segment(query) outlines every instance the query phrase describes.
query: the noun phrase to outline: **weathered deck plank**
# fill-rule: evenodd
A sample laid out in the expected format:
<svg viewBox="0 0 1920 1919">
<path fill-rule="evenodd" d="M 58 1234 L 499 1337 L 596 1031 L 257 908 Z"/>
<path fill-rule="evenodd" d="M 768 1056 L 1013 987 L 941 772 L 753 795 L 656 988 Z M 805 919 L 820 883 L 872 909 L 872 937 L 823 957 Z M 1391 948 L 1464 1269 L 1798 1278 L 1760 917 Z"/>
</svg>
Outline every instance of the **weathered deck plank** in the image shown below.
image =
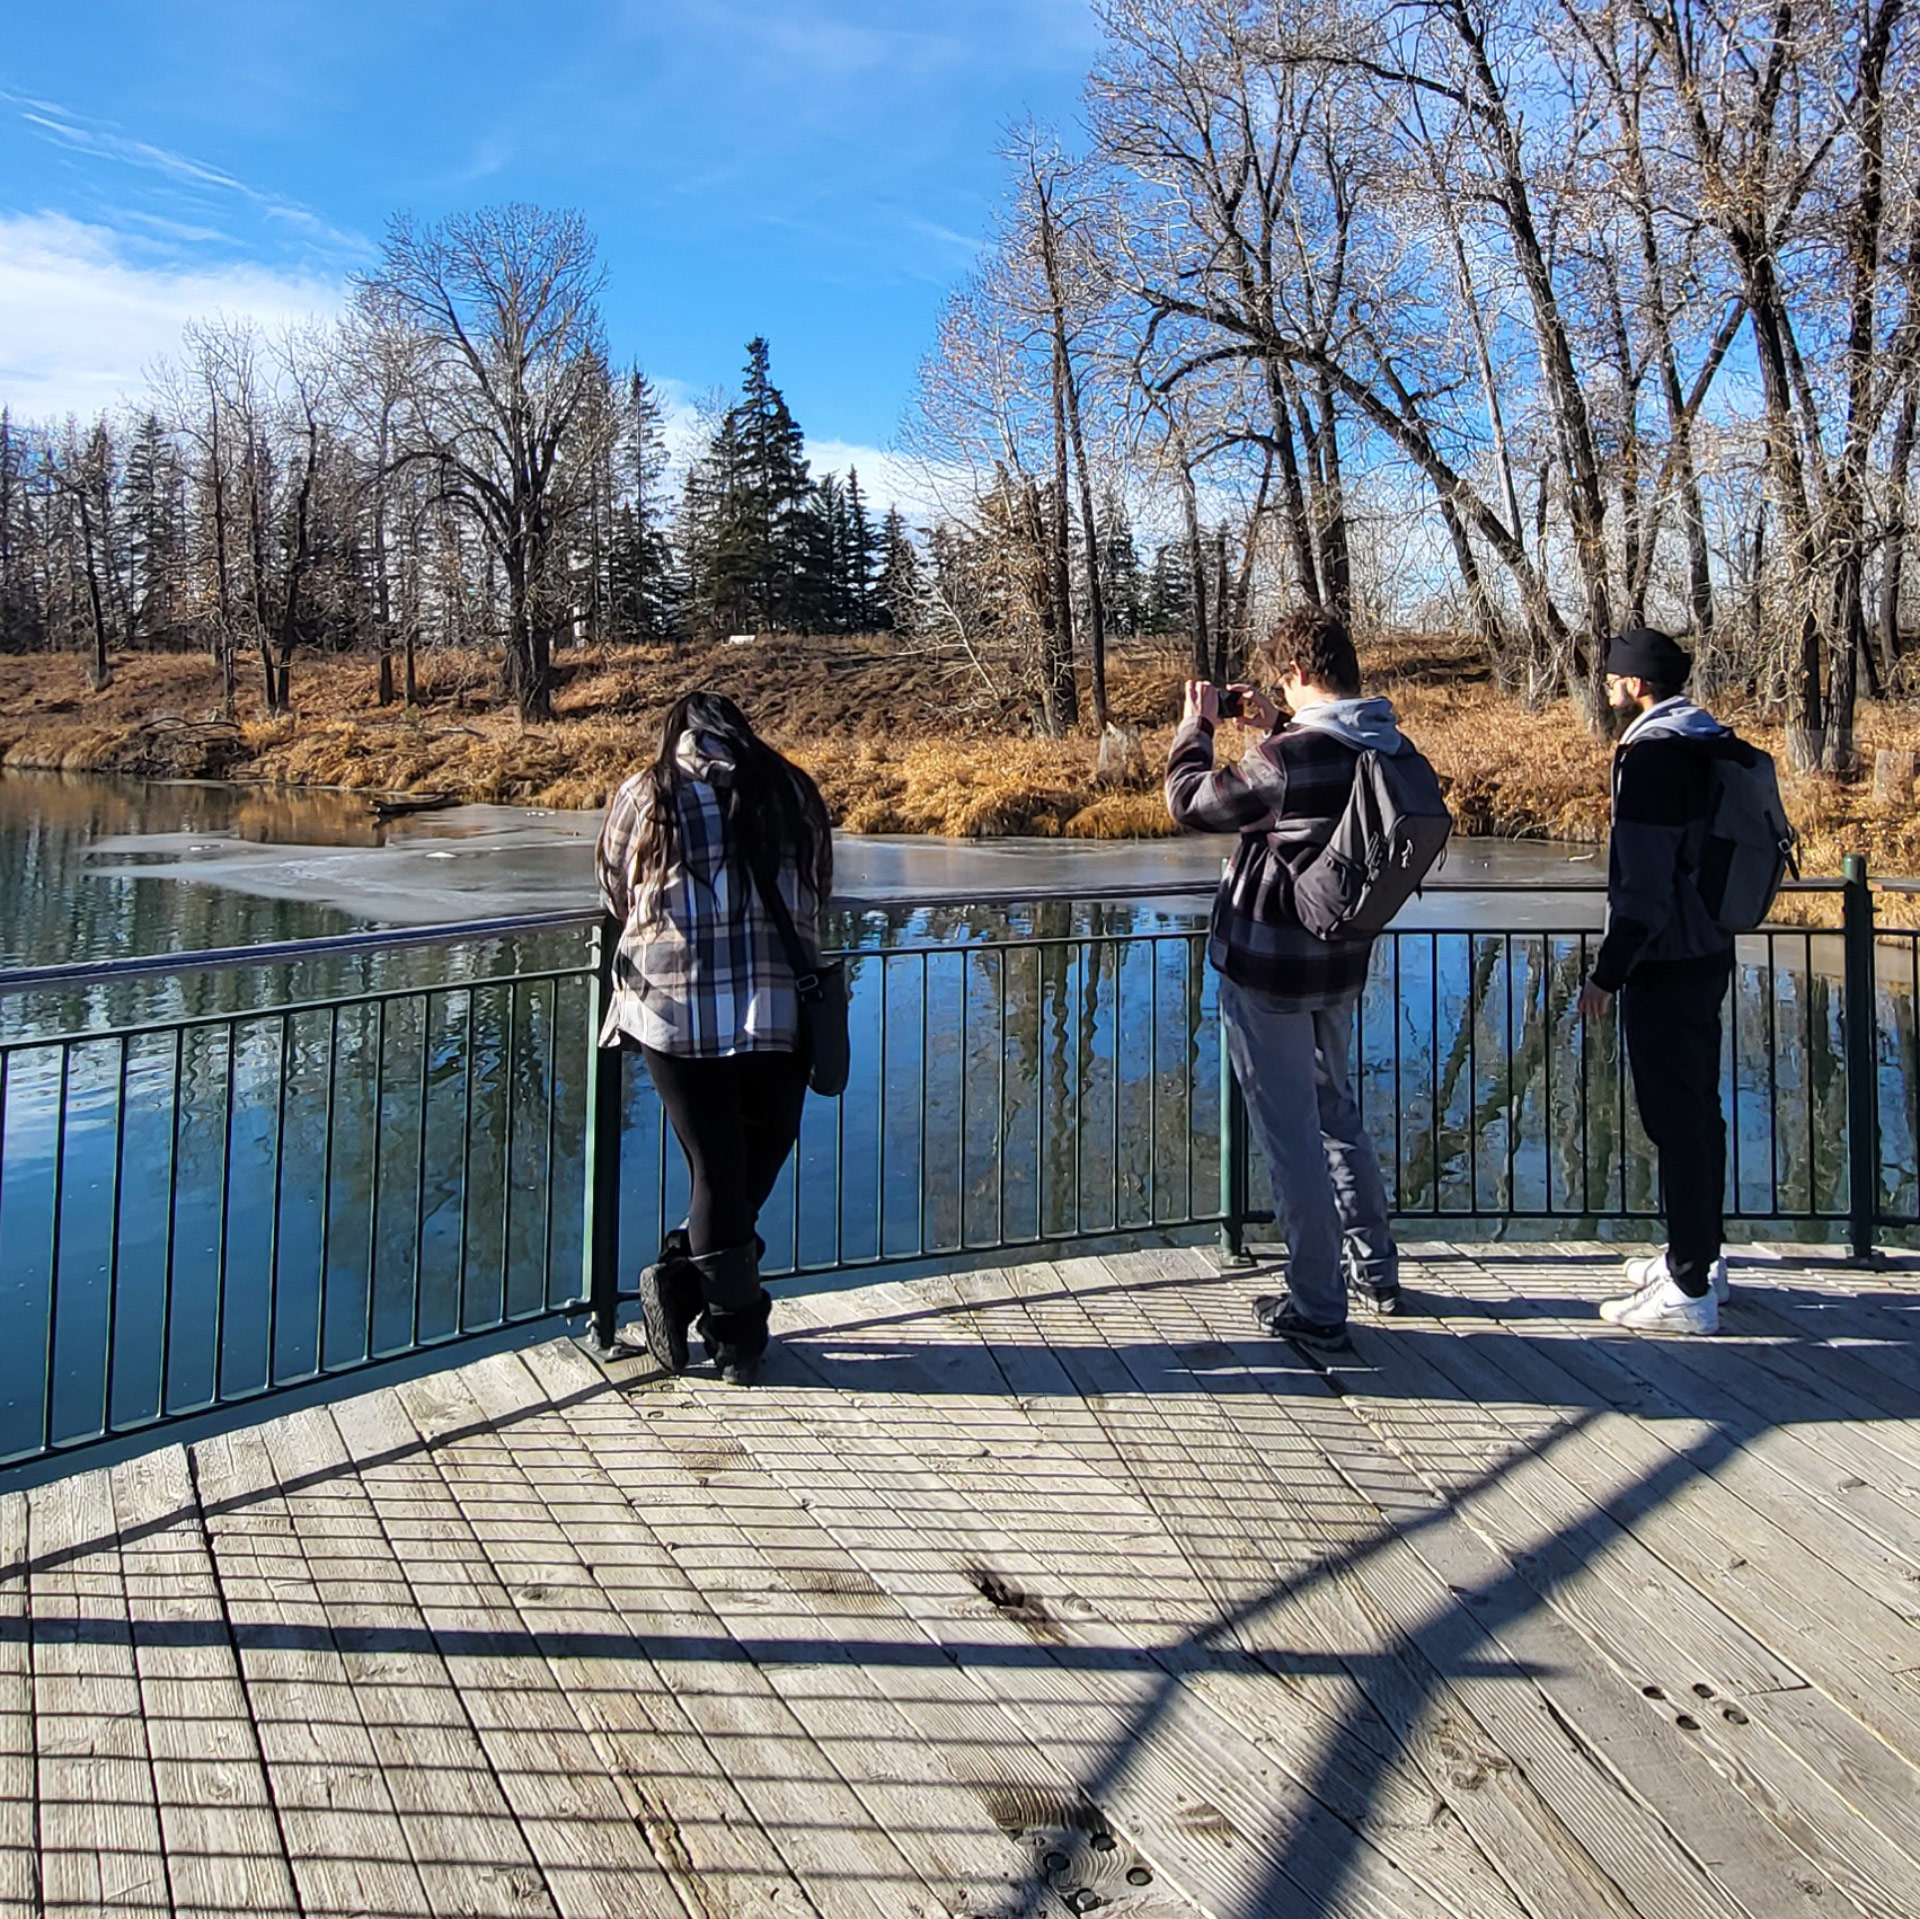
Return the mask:
<svg viewBox="0 0 1920 1919">
<path fill-rule="evenodd" d="M 1720 1340 L 1679 1342 L 1620 1334 L 1593 1315 L 1617 1270 L 1604 1248 L 1418 1248 L 1401 1320 L 1359 1325 L 1354 1358 L 1323 1365 L 1258 1334 L 1247 1301 L 1274 1281 L 1176 1251 L 1060 1261 L 789 1298 L 762 1387 L 610 1376 L 566 1344 L 527 1350 L 70 1479 L 0 1499 L 0 1913 L 653 1915 L 653 1919 L 1037 1919 L 1091 1898 L 1131 1919 L 1757 1919 L 1909 1919 L 1920 1907 L 1920 1273 L 1742 1262 Z"/>
</svg>

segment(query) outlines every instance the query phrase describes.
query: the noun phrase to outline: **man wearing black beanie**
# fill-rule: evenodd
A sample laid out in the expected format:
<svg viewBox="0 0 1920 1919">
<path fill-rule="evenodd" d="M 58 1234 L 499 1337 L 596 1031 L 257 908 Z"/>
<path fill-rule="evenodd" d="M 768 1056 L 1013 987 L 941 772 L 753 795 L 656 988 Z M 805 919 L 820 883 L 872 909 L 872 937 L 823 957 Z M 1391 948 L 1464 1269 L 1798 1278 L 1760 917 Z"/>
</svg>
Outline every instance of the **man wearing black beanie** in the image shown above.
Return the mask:
<svg viewBox="0 0 1920 1919">
<path fill-rule="evenodd" d="M 1610 705 L 1627 723 L 1613 760 L 1606 933 L 1578 1002 L 1583 1019 L 1596 1021 L 1619 993 L 1622 1032 L 1641 1118 L 1657 1152 L 1668 1243 L 1657 1256 L 1626 1262 L 1631 1291 L 1600 1306 L 1603 1319 L 1632 1328 L 1694 1334 L 1715 1333 L 1727 1282 L 1722 1246 L 1727 1129 L 1720 1099 L 1721 1019 L 1732 971 L 1732 938 L 1711 915 L 1695 882 L 1707 828 L 1711 761 L 1717 754 L 1751 752 L 1724 726 L 1682 694 L 1691 669 L 1687 654 L 1664 632 L 1636 627 L 1609 640 L 1604 661 Z"/>
</svg>

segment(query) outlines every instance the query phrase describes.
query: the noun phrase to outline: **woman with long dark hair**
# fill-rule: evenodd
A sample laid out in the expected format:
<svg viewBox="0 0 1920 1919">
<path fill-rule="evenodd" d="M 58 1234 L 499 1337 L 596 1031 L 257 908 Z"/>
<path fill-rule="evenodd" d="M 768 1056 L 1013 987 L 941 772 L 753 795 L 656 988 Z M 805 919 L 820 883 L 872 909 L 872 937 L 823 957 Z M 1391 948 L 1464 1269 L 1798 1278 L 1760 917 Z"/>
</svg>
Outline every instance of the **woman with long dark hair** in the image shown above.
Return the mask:
<svg viewBox="0 0 1920 1919">
<path fill-rule="evenodd" d="M 686 1368 L 694 1323 L 725 1380 L 751 1384 L 768 1342 L 770 1300 L 759 1280 L 757 1216 L 797 1138 L 808 1073 L 794 972 L 764 892 L 774 886 L 805 946 L 817 952 L 817 915 L 831 888 L 832 850 L 826 809 L 811 778 L 758 737 L 739 707 L 723 695 L 704 691 L 684 695 L 667 711 L 656 760 L 624 781 L 610 805 L 597 850 L 602 903 L 620 923 L 611 1005 L 601 1041 L 639 1050 L 687 1161 L 692 1191 L 690 1214 L 639 1279 L 648 1350 L 671 1372 Z"/>
</svg>

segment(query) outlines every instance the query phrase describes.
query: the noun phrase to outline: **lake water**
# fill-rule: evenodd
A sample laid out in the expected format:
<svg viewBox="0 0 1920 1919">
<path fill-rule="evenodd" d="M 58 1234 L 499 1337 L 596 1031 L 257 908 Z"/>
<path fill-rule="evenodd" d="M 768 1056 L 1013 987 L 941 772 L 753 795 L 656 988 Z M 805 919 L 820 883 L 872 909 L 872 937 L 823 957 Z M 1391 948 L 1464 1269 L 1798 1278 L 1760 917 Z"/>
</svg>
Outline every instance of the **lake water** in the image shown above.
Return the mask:
<svg viewBox="0 0 1920 1919">
<path fill-rule="evenodd" d="M 560 1305 L 580 1292 L 586 1074 L 592 1054 L 582 933 L 568 930 L 0 995 L 0 1337 L 49 1363 L 9 1369 L 0 1404 L 0 1456 L 224 1399 Z M 855 1076 L 845 1099 L 810 1102 L 800 1148 L 764 1219 L 771 1271 L 964 1256 L 981 1249 L 1179 1231 L 1218 1208 L 1219 1048 L 1201 898 L 1151 893 L 1217 876 L 1223 841 L 1194 838 L 1133 844 L 841 842 L 834 936 L 855 949 Z M 1502 884 L 1594 885 L 1588 849 L 1467 843 L 1379 952 L 1359 1017 L 1364 1099 L 1401 1215 L 1443 1233 L 1531 1219 L 1645 1235 L 1657 1210 L 1652 1167 L 1610 1031 L 1583 1031 L 1571 1005 L 1600 912 L 1594 892 L 1501 893 Z M 8 902 L 1 967 L 211 948 L 590 905 L 594 816 L 469 807 L 380 826 L 353 797 L 0 776 L 0 897 Z M 1725 1073 L 1736 1146 L 1729 1198 L 1751 1221 L 1844 1215 L 1848 1161 L 1837 938 L 1786 933 L 1744 943 Z M 684 1204 L 684 1176 L 643 1075 L 627 1074 L 621 1268 L 630 1274 Z M 1888 1202 L 1913 1206 L 1914 993 L 1896 968 L 1881 981 L 1881 1060 Z M 1005 903 L 1051 890 L 1093 897 Z"/>
</svg>

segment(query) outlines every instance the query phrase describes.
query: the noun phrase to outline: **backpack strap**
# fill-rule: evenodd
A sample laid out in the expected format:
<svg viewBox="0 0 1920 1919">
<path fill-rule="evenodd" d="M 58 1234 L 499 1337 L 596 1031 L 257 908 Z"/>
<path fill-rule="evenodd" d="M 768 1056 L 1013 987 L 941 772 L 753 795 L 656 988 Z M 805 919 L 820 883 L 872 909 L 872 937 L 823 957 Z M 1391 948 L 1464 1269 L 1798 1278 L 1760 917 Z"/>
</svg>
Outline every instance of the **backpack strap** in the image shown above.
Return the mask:
<svg viewBox="0 0 1920 1919">
<path fill-rule="evenodd" d="M 800 937 L 790 911 L 778 887 L 776 869 L 768 862 L 762 849 L 750 846 L 746 849 L 746 863 L 755 888 L 773 924 L 795 978 L 796 988 L 801 998 L 810 1000 L 820 996 L 819 956 L 810 953 Z"/>
</svg>

